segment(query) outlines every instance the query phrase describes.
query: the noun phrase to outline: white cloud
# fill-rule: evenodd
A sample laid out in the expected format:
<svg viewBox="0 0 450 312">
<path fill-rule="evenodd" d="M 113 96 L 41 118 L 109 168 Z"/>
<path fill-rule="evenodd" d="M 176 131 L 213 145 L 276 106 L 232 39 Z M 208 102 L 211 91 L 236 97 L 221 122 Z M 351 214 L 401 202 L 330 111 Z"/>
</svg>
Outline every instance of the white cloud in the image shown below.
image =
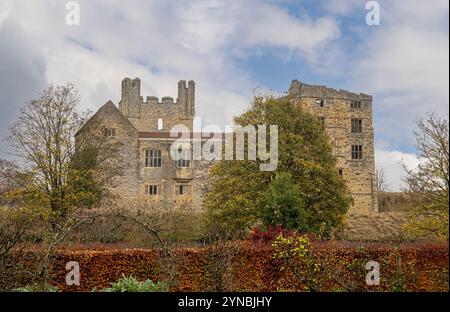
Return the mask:
<svg viewBox="0 0 450 312">
<path fill-rule="evenodd" d="M 413 169 L 417 167 L 421 160 L 414 154 L 406 153 L 398 151 L 392 150 L 387 150 L 375 149 L 375 156 L 376 168 L 379 169 L 383 168 L 385 175 L 386 181 L 388 185 L 390 190 L 395 191 L 400 191 L 404 186 L 402 181 L 402 177 L 404 177 L 405 173 L 403 166 L 404 165 L 409 169 Z"/>
<path fill-rule="evenodd" d="M 448 31 L 448 23 L 449 5 L 448 1 L 427 1 L 415 0 L 406 2 L 387 0 L 380 1 L 381 19 L 381 26 L 364 26 L 358 30 L 362 40 L 362 44 L 358 46 L 355 61 L 350 60 L 349 83 L 353 89 L 360 90 L 374 95 L 375 125 L 375 131 L 396 148 L 413 145 L 412 130 L 415 121 L 430 111 L 434 111 L 438 113 L 448 113 L 449 58 Z"/>
<path fill-rule="evenodd" d="M 79 0 L 81 12 L 80 26 L 68 26 L 65 22 L 65 1 L 42 0 L 38 1 L 13 0 L 1 0 L 0 27 L 7 22 L 21 29 L 27 36 L 27 44 L 22 49 L 41 53 L 46 68 L 44 82 L 59 84 L 74 82 L 82 96 L 82 107 L 95 110 L 110 99 L 117 104 L 120 96 L 120 81 L 126 76 L 142 78 L 142 95 L 171 96 L 176 97 L 177 81 L 183 79 L 197 81 L 197 112 L 205 122 L 220 124 L 230 123 L 233 116 L 241 112 L 249 103 L 252 89 L 261 84 L 251 79 L 249 73 L 234 65 L 233 59 L 253 53 L 261 46 L 286 47 L 303 58 L 317 59 L 318 51 L 339 36 L 339 27 L 329 18 L 313 19 L 305 15 L 300 18 L 293 17 L 273 3 L 252 0 L 241 2 L 218 0 L 172 1 L 127 1 L 126 5 L 120 0 L 98 1 Z M 14 104 L 18 107 L 23 104 L 23 99 L 18 97 Z M 10 45 L 9 39 L 3 38 L 2 46 Z M 36 95 L 28 92 L 29 97 Z"/>
<path fill-rule="evenodd" d="M 310 61 L 316 60 L 322 48 L 336 39 L 340 36 L 339 26 L 333 18 L 325 17 L 314 19 L 305 14 L 300 17 L 294 17 L 286 10 L 270 3 L 252 0 L 237 2 L 218 0 L 200 0 L 189 2 L 188 6 L 180 8 L 183 32 L 179 34 L 180 40 L 185 48 L 192 49 L 203 54 L 212 52 L 218 56 L 233 55 L 244 56 L 261 46 L 283 47 L 289 49 Z"/>
</svg>

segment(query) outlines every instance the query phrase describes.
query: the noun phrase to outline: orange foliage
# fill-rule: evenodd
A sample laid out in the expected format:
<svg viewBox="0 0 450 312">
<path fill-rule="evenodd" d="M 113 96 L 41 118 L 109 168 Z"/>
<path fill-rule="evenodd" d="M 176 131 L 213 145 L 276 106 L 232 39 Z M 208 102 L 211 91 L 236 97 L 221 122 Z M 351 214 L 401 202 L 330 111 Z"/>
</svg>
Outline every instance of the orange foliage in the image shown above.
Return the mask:
<svg viewBox="0 0 450 312">
<path fill-rule="evenodd" d="M 321 291 L 344 291 L 348 290 L 365 291 L 448 291 L 448 244 L 408 243 L 398 245 L 338 242 L 334 241 L 314 241 L 312 244 L 314 256 L 323 269 L 317 276 Z M 109 287 L 112 282 L 116 281 L 123 275 L 130 275 L 143 280 L 149 278 L 155 281 L 162 280 L 167 275 L 160 271 L 160 259 L 167 261 L 159 251 L 144 249 L 104 249 L 102 250 L 59 250 L 52 265 L 53 283 L 64 291 L 87 291 Z M 270 244 L 257 243 L 245 241 L 232 243 L 238 245 L 234 250 L 227 278 L 235 291 L 296 291 L 303 290 L 303 284 L 286 270 L 281 270 L 279 261 L 273 258 L 273 249 Z M 205 278 L 205 273 L 208 268 L 208 254 L 210 247 L 202 248 L 181 248 L 174 250 L 177 280 L 172 291 L 205 291 L 213 280 Z M 76 261 L 80 264 L 81 286 L 65 286 L 65 264 L 69 261 Z M 376 261 L 380 264 L 381 286 L 366 286 L 365 281 L 366 272 L 364 266 L 370 260 Z M 22 258 L 32 257 L 34 252 L 23 253 Z"/>
</svg>

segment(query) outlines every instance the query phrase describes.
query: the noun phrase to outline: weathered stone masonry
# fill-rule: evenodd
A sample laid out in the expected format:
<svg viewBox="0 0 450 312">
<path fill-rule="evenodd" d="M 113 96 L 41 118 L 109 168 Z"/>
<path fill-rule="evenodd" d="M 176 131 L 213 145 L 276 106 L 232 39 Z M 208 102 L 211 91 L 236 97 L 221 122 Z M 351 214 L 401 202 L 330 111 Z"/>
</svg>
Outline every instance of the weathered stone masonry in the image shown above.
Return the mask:
<svg viewBox="0 0 450 312">
<path fill-rule="evenodd" d="M 375 164 L 374 159 L 374 131 L 372 121 L 372 96 L 361 93 L 357 94 L 343 90 L 339 90 L 317 85 L 309 85 L 293 79 L 289 89 L 289 95 L 298 106 L 314 114 L 321 119 L 325 130 L 331 140 L 334 155 L 337 160 L 337 165 L 339 172 L 343 177 L 355 202 L 354 206 L 349 210 L 368 211 L 378 211 L 378 207 L 374 189 Z"/>
<path fill-rule="evenodd" d="M 89 120 L 79 133 L 78 137 L 90 129 L 89 125 L 93 125 L 104 130 L 111 140 L 118 140 L 124 144 L 120 153 L 126 165 L 125 174 L 118 179 L 116 190 L 122 197 L 146 202 L 157 208 L 187 207 L 201 210 L 201 198 L 207 183 L 207 175 L 211 162 L 194 160 L 181 165 L 170 158 L 170 146 L 176 138 L 169 137 L 172 126 L 182 124 L 190 130 L 192 135 L 193 119 L 195 115 L 195 81 L 179 81 L 178 86 L 178 96 L 176 100 L 170 97 L 159 98 L 147 96 L 145 102 L 140 92 L 140 80 L 125 78 L 122 82 L 122 94 L 118 109 L 110 100 Z M 374 155 L 372 113 L 372 96 L 333 89 L 322 86 L 312 86 L 294 80 L 289 89 L 289 95 L 298 106 L 311 112 L 323 121 L 325 130 L 331 139 L 339 173 L 342 174 L 355 201 L 355 205 L 350 209 L 360 211 L 377 211 L 377 204 L 374 189 Z"/>
<path fill-rule="evenodd" d="M 106 135 L 110 135 L 110 140 L 117 140 L 123 143 L 119 156 L 125 163 L 125 172 L 120 176 L 115 184 L 115 191 L 126 201 L 133 202 L 144 202 L 155 208 L 166 209 L 176 207 L 185 207 L 191 209 L 200 209 L 201 196 L 204 185 L 204 177 L 211 163 L 197 160 L 180 163 L 172 159 L 170 155 L 170 147 L 176 138 L 170 137 L 170 129 L 175 125 L 185 125 L 191 132 L 195 113 L 195 81 L 179 81 L 178 86 L 178 96 L 176 100 L 170 97 L 157 98 L 148 96 L 145 101 L 140 93 L 140 80 L 125 78 L 122 82 L 122 94 L 118 109 L 110 100 L 97 112 L 78 133 L 78 137 L 94 129 L 88 125 L 95 125 L 95 129 L 102 129 Z"/>
</svg>

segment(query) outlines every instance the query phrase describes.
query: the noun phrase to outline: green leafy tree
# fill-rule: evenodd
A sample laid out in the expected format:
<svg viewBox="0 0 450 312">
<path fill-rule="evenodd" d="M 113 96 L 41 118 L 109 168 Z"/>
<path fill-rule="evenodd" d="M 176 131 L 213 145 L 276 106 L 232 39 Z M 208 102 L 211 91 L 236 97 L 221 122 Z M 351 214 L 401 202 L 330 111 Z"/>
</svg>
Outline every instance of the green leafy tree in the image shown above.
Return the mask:
<svg viewBox="0 0 450 312">
<path fill-rule="evenodd" d="M 212 184 L 205 197 L 204 204 L 207 210 L 207 221 L 209 226 L 229 232 L 242 232 L 263 219 L 267 224 L 282 221 L 284 225 L 316 232 L 329 233 L 331 228 L 339 226 L 352 200 L 341 177 L 335 167 L 335 159 L 332 155 L 329 140 L 317 118 L 299 108 L 287 98 L 277 99 L 273 97 L 255 97 L 249 109 L 240 116 L 235 118 L 235 123 L 244 127 L 250 125 L 278 125 L 278 164 L 275 171 L 260 171 L 259 164 L 264 162 L 259 159 L 232 161 L 223 160 L 216 164 L 211 171 Z M 286 195 L 281 194 L 284 190 L 288 191 Z M 267 146 L 271 145 L 267 137 Z"/>
<path fill-rule="evenodd" d="M 275 226 L 280 224 L 287 228 L 296 230 L 301 232 L 305 232 L 309 231 L 309 214 L 305 206 L 304 199 L 300 190 L 289 172 L 284 172 L 277 175 L 274 180 L 270 183 L 263 202 L 262 220 L 266 226 L 270 225 Z"/>
</svg>

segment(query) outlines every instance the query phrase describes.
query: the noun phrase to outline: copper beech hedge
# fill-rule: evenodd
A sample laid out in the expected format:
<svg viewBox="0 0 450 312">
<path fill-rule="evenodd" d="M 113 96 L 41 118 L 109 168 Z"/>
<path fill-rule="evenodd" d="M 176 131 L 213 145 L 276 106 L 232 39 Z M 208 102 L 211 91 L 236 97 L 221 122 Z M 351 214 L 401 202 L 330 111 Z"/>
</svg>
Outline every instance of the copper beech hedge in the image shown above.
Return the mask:
<svg viewBox="0 0 450 312">
<path fill-rule="evenodd" d="M 277 259 L 273 258 L 274 250 L 270 244 L 256 243 L 246 241 L 230 243 L 224 246 L 210 246 L 198 248 L 175 248 L 171 257 L 164 257 L 162 253 L 156 250 L 136 249 L 100 248 L 84 250 L 58 250 L 52 265 L 52 283 L 64 291 L 90 291 L 95 288 L 100 289 L 107 287 L 123 275 L 131 275 L 139 279 L 166 280 L 171 272 L 172 282 L 171 291 L 303 291 L 304 286 L 301 280 L 297 277 Z M 410 243 L 396 244 L 354 243 L 334 241 L 319 241 L 314 243 L 311 248 L 316 262 L 320 264 L 321 269 L 316 276 L 320 291 L 448 291 L 448 243 Z M 370 260 L 380 263 L 380 286 L 368 286 L 365 281 L 367 272 L 364 266 Z M 65 266 L 68 261 L 78 261 L 80 268 L 80 286 L 67 286 L 65 282 L 67 272 Z M 31 263 L 36 251 L 21 254 L 22 260 Z"/>
</svg>

